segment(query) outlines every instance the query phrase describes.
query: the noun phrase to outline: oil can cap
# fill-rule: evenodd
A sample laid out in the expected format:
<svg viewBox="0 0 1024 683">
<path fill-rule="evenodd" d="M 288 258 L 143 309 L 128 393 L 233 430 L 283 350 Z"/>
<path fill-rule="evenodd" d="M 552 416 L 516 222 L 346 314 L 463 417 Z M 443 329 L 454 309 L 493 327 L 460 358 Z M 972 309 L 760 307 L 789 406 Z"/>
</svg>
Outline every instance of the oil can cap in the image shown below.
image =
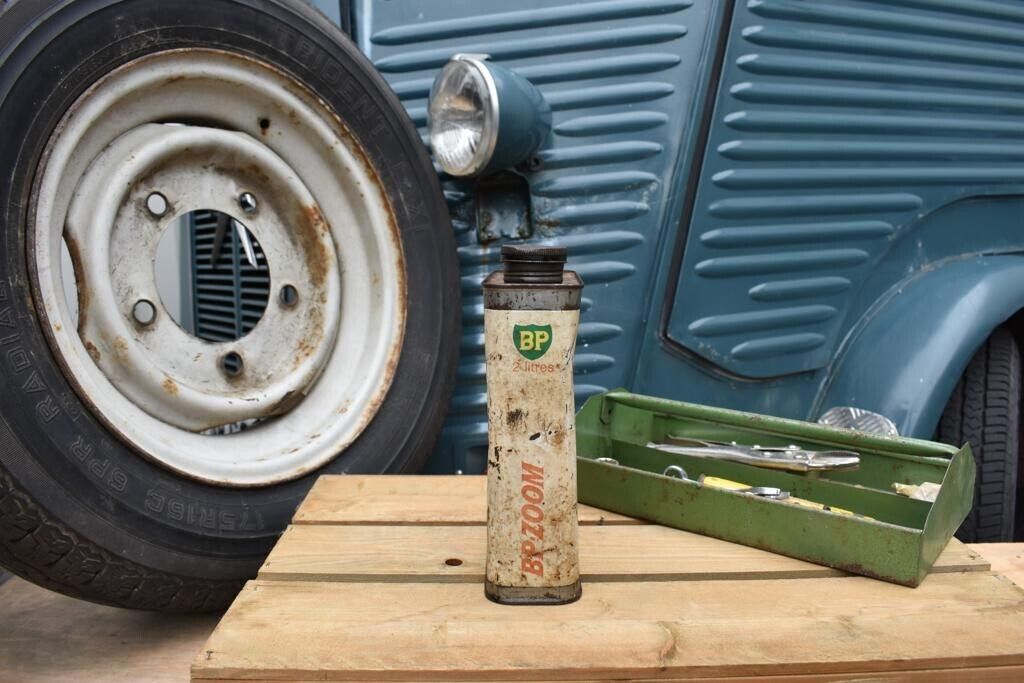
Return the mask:
<svg viewBox="0 0 1024 683">
<path fill-rule="evenodd" d="M 565 247 L 549 246 L 503 245 L 501 252 L 505 281 L 509 283 L 538 284 L 561 284 L 564 267 L 567 261 L 567 251 Z"/>
</svg>

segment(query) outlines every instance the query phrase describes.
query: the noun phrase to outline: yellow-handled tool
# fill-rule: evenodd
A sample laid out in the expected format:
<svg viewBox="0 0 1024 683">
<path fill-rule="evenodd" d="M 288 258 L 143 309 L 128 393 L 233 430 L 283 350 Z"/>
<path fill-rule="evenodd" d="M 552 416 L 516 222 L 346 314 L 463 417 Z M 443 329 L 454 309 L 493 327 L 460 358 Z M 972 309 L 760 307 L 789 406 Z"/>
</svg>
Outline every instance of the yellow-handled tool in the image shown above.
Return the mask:
<svg viewBox="0 0 1024 683">
<path fill-rule="evenodd" d="M 698 480 L 701 485 L 755 495 L 793 505 L 826 511 L 841 515 L 858 517 L 866 519 L 873 519 L 845 509 L 827 505 L 804 499 L 791 496 L 788 492 L 772 487 L 755 487 L 742 483 L 718 477 L 702 475 Z"/>
</svg>

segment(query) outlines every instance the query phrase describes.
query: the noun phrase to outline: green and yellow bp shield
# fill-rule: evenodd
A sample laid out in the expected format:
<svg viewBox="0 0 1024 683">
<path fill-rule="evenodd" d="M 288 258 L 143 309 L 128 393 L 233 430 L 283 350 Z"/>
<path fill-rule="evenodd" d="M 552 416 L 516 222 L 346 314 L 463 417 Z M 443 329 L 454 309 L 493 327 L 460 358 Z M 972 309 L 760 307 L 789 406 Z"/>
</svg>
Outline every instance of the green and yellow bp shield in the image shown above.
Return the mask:
<svg viewBox="0 0 1024 683">
<path fill-rule="evenodd" d="M 552 325 L 515 325 L 513 332 L 513 341 L 516 348 L 522 356 L 531 361 L 537 360 L 545 355 L 552 343 Z"/>
</svg>

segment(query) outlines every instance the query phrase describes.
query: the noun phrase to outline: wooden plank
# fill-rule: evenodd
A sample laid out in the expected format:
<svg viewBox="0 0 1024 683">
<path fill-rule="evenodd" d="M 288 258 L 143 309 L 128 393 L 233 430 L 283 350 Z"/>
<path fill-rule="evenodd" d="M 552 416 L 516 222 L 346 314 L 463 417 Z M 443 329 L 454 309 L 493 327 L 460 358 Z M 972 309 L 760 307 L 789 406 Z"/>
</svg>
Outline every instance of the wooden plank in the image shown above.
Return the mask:
<svg viewBox="0 0 1024 683">
<path fill-rule="evenodd" d="M 987 683 L 1020 683 L 1024 678 L 1024 667 L 976 667 L 957 669 L 929 669 L 887 672 L 872 672 L 868 681 L 859 677 L 853 682 L 849 673 L 837 674 L 790 675 L 778 676 L 758 676 L 754 679 L 748 676 L 736 677 L 701 677 L 641 679 L 628 679 L 633 683 L 691 683 L 696 682 L 725 683 L 748 683 L 753 679 L 759 683 L 883 683 L 889 681 L 904 683 L 908 682 L 935 683 L 958 683 L 983 681 Z M 280 679 L 258 679 L 192 678 L 193 682 L 243 680 L 247 683 L 280 683 Z M 486 681 L 460 681 L 460 683 L 513 683 L 516 679 L 490 678 Z M 288 683 L 321 683 L 325 679 L 319 678 L 294 679 Z M 596 680 L 592 679 L 585 681 L 574 681 L 571 683 L 610 683 L 613 679 Z M 371 683 L 372 679 L 349 679 L 350 683 Z"/>
<path fill-rule="evenodd" d="M 986 543 L 982 544 L 970 544 L 970 549 L 976 552 L 992 564 L 992 571 L 999 573 L 1014 581 L 1019 586 L 1024 587 L 1024 543 Z"/>
<path fill-rule="evenodd" d="M 267 580 L 472 582 L 482 584 L 486 549 L 485 526 L 422 527 L 418 526 L 329 526 L 301 525 L 288 528 L 260 571 L 259 578 Z M 813 578 L 847 575 L 837 570 L 705 536 L 654 525 L 635 526 L 617 525 L 580 527 L 581 572 L 585 581 L 646 581 L 736 579 Z M 990 563 L 954 539 L 938 560 L 933 572 L 988 571 Z"/>
<path fill-rule="evenodd" d="M 486 524 L 486 476 L 432 476 L 412 475 L 376 476 L 337 475 L 320 477 L 294 516 L 293 524 L 482 525 Z M 646 524 L 646 522 L 581 504 L 579 511 L 580 523 L 584 525 L 601 524 Z"/>
<path fill-rule="evenodd" d="M 931 575 L 917 590 L 859 577 L 821 579 L 587 584 L 580 602 L 560 607 L 504 607 L 488 602 L 477 584 L 372 584 L 264 581 L 249 582 L 192 666 L 195 679 L 226 680 L 264 679 L 297 680 L 584 680 L 627 677 L 644 678 L 815 675 L 1024 666 L 1024 591 L 1007 579 L 987 572 Z"/>
<path fill-rule="evenodd" d="M 887 681 L 933 683 L 958 683 L 983 681 L 987 683 L 1020 683 L 1024 678 L 1024 666 L 1004 667 L 975 667 L 955 669 L 929 669 L 886 672 L 872 672 L 868 682 L 858 678 L 857 683 L 883 683 Z M 758 676 L 755 680 L 759 683 L 851 683 L 850 673 L 836 674 L 787 675 L 779 676 Z M 696 682 L 731 683 L 748 683 L 752 680 L 749 676 L 737 677 L 691 677 L 681 678 L 631 679 L 632 683 L 691 683 Z M 210 681 L 244 680 L 248 683 L 280 683 L 280 679 L 227 679 L 193 678 L 194 683 Z M 322 682 L 324 678 L 293 679 L 290 683 L 311 683 Z M 462 681 L 461 683 L 499 683 L 502 679 L 490 678 L 486 681 Z M 572 683 L 608 683 L 609 679 L 602 681 L 591 679 Z M 371 679 L 349 679 L 355 683 L 370 683 Z M 514 679 L 503 679 L 511 683 Z"/>
</svg>

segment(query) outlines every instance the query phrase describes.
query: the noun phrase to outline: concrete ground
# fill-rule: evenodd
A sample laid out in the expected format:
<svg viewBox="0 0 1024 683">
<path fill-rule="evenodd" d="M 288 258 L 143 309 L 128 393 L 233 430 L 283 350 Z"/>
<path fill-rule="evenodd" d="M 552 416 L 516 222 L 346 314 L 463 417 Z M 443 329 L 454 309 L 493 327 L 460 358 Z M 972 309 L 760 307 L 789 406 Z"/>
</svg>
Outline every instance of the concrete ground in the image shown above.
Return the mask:
<svg viewBox="0 0 1024 683">
<path fill-rule="evenodd" d="M 100 606 L 72 599 L 37 587 L 18 578 L 11 578 L 0 586 L 0 681 L 15 683 L 181 683 L 189 681 L 190 664 L 216 625 L 219 615 L 178 616 L 136 612 Z M 979 544 L 970 546 L 989 560 L 994 571 L 1002 573 L 1024 587 L 1024 544 Z"/>
<path fill-rule="evenodd" d="M 38 587 L 14 576 L 0 586 L 0 681 L 14 683 L 183 683 L 189 681 L 190 664 L 218 622 L 219 615 L 164 615 L 111 608 L 76 600 Z"/>
</svg>

